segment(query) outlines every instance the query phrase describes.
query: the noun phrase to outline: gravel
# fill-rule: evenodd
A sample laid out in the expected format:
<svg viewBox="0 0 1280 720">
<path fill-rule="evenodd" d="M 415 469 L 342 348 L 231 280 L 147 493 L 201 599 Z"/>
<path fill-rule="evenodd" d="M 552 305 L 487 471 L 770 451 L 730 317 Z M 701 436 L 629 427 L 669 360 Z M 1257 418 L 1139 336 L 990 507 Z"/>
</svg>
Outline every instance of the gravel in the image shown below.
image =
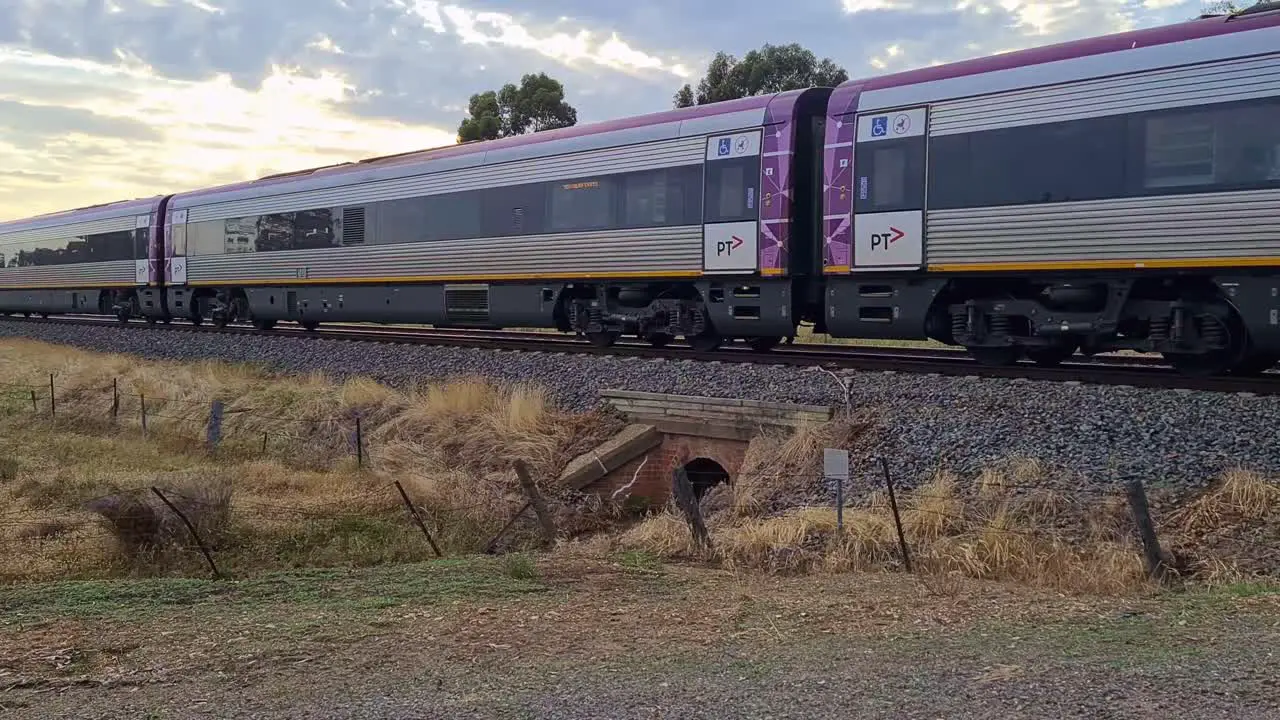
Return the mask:
<svg viewBox="0 0 1280 720">
<path fill-rule="evenodd" d="M 868 411 L 879 423 L 878 441 L 858 454 L 888 454 L 897 476 L 909 484 L 942 465 L 966 475 L 1010 456 L 1033 457 L 1076 481 L 1107 485 L 1136 476 L 1150 483 L 1201 487 L 1226 468 L 1243 467 L 1271 474 L 1280 472 L 1280 399 L 1266 396 L 934 375 L 847 371 L 843 373 L 856 409 Z M 477 374 L 508 382 L 532 379 L 546 386 L 561 405 L 581 410 L 597 406 L 602 388 L 830 405 L 843 404 L 843 392 L 833 376 L 816 368 L 469 349 L 303 338 L 178 332 L 155 329 L 83 326 L 0 321 L 0 337 L 24 337 L 100 351 L 171 360 L 218 358 L 235 362 L 256 362 L 281 371 L 322 371 L 337 377 L 365 375 L 391 384 Z"/>
</svg>

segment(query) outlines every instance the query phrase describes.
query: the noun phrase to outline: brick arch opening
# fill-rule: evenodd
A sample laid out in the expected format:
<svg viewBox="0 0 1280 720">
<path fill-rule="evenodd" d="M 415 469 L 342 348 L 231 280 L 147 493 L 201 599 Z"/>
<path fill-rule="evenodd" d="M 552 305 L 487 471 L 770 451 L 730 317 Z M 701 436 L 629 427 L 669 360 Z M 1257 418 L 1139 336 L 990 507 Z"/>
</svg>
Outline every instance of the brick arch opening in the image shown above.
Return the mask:
<svg viewBox="0 0 1280 720">
<path fill-rule="evenodd" d="M 714 487 L 722 483 L 730 483 L 730 476 L 726 469 L 717 461 L 704 457 L 698 457 L 686 463 L 683 468 L 688 476 L 696 498 L 700 499 Z"/>
</svg>

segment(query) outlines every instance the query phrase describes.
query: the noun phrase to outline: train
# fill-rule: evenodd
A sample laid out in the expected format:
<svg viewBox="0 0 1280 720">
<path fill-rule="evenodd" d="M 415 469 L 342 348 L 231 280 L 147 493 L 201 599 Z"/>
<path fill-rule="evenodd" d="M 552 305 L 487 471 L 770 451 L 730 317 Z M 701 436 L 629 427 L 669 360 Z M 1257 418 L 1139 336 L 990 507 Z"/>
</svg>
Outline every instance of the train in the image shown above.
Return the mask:
<svg viewBox="0 0 1280 720">
<path fill-rule="evenodd" d="M 1280 7 L 1250 10 L 799 90 L 280 174 L 245 182 L 78 209 L 0 224 L 0 311 L 6 315 L 101 314 L 150 322 L 249 323 L 263 331 L 288 321 L 312 331 L 322 323 L 380 323 L 465 328 L 546 328 L 574 334 L 605 348 L 625 336 L 661 347 L 678 339 L 703 352 L 737 341 L 763 352 L 795 337 L 801 327 L 832 338 L 935 341 L 962 348 L 983 365 L 1058 364 L 1075 355 L 1127 350 L 1160 354 L 1180 372 L 1193 375 L 1260 374 L 1280 360 Z"/>
</svg>

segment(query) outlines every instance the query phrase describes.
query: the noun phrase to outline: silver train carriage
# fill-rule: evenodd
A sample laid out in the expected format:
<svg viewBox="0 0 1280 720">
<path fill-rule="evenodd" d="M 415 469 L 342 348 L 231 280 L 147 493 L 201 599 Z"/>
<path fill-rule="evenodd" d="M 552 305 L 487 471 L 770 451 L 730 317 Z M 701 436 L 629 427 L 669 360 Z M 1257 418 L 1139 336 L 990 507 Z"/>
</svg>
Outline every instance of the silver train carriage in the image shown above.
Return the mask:
<svg viewBox="0 0 1280 720">
<path fill-rule="evenodd" d="M 576 332 L 604 347 L 626 333 L 660 346 L 681 335 L 697 348 L 710 349 L 733 337 L 765 349 L 794 334 L 798 322 L 820 315 L 820 299 L 811 280 L 821 275 L 821 258 L 813 241 L 821 218 L 820 161 L 828 89 L 810 89 L 367 161 L 173 196 L 167 207 L 165 268 L 167 312 L 198 321 L 250 320 L 263 329 L 287 320 L 312 328 L 323 322 L 415 323 L 447 327 L 543 327 Z"/>
<path fill-rule="evenodd" d="M 926 339 L 964 346 L 984 363 L 1009 364 L 1025 356 L 1041 364 L 1056 364 L 1074 354 L 1129 350 L 1163 353 L 1180 371 L 1197 374 L 1260 372 L 1280 356 L 1280 9 L 1205 19 L 849 83 L 832 93 L 827 126 L 824 272 L 828 281 L 824 329 L 836 337 Z"/>
<path fill-rule="evenodd" d="M 158 311 L 160 272 L 163 254 L 159 233 L 163 196 L 148 199 L 124 201 L 50 214 L 0 224 L 0 314 L 48 315 L 69 313 L 110 314 L 125 318 L 141 315 L 149 306 Z"/>
</svg>

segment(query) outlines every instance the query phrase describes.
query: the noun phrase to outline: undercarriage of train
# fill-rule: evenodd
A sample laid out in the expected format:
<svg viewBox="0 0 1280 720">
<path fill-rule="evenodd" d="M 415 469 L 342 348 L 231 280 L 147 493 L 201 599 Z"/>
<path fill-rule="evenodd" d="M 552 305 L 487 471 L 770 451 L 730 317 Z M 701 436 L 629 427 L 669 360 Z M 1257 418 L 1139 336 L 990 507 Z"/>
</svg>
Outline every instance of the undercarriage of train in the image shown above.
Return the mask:
<svg viewBox="0 0 1280 720">
<path fill-rule="evenodd" d="M 956 284 L 948 288 L 929 316 L 928 336 L 940 341 L 964 346 L 975 359 L 986 365 L 1010 365 L 1024 358 L 1045 366 L 1057 365 L 1078 353 L 1088 356 L 1126 351 L 1161 354 L 1179 373 L 1196 376 L 1257 374 L 1271 368 L 1279 358 L 1268 328 L 1251 321 L 1259 308 L 1244 305 L 1259 293 L 1232 296 L 1241 285 L 1199 276 L 1171 276 L 1162 278 L 1066 279 L 1027 280 Z"/>
</svg>

